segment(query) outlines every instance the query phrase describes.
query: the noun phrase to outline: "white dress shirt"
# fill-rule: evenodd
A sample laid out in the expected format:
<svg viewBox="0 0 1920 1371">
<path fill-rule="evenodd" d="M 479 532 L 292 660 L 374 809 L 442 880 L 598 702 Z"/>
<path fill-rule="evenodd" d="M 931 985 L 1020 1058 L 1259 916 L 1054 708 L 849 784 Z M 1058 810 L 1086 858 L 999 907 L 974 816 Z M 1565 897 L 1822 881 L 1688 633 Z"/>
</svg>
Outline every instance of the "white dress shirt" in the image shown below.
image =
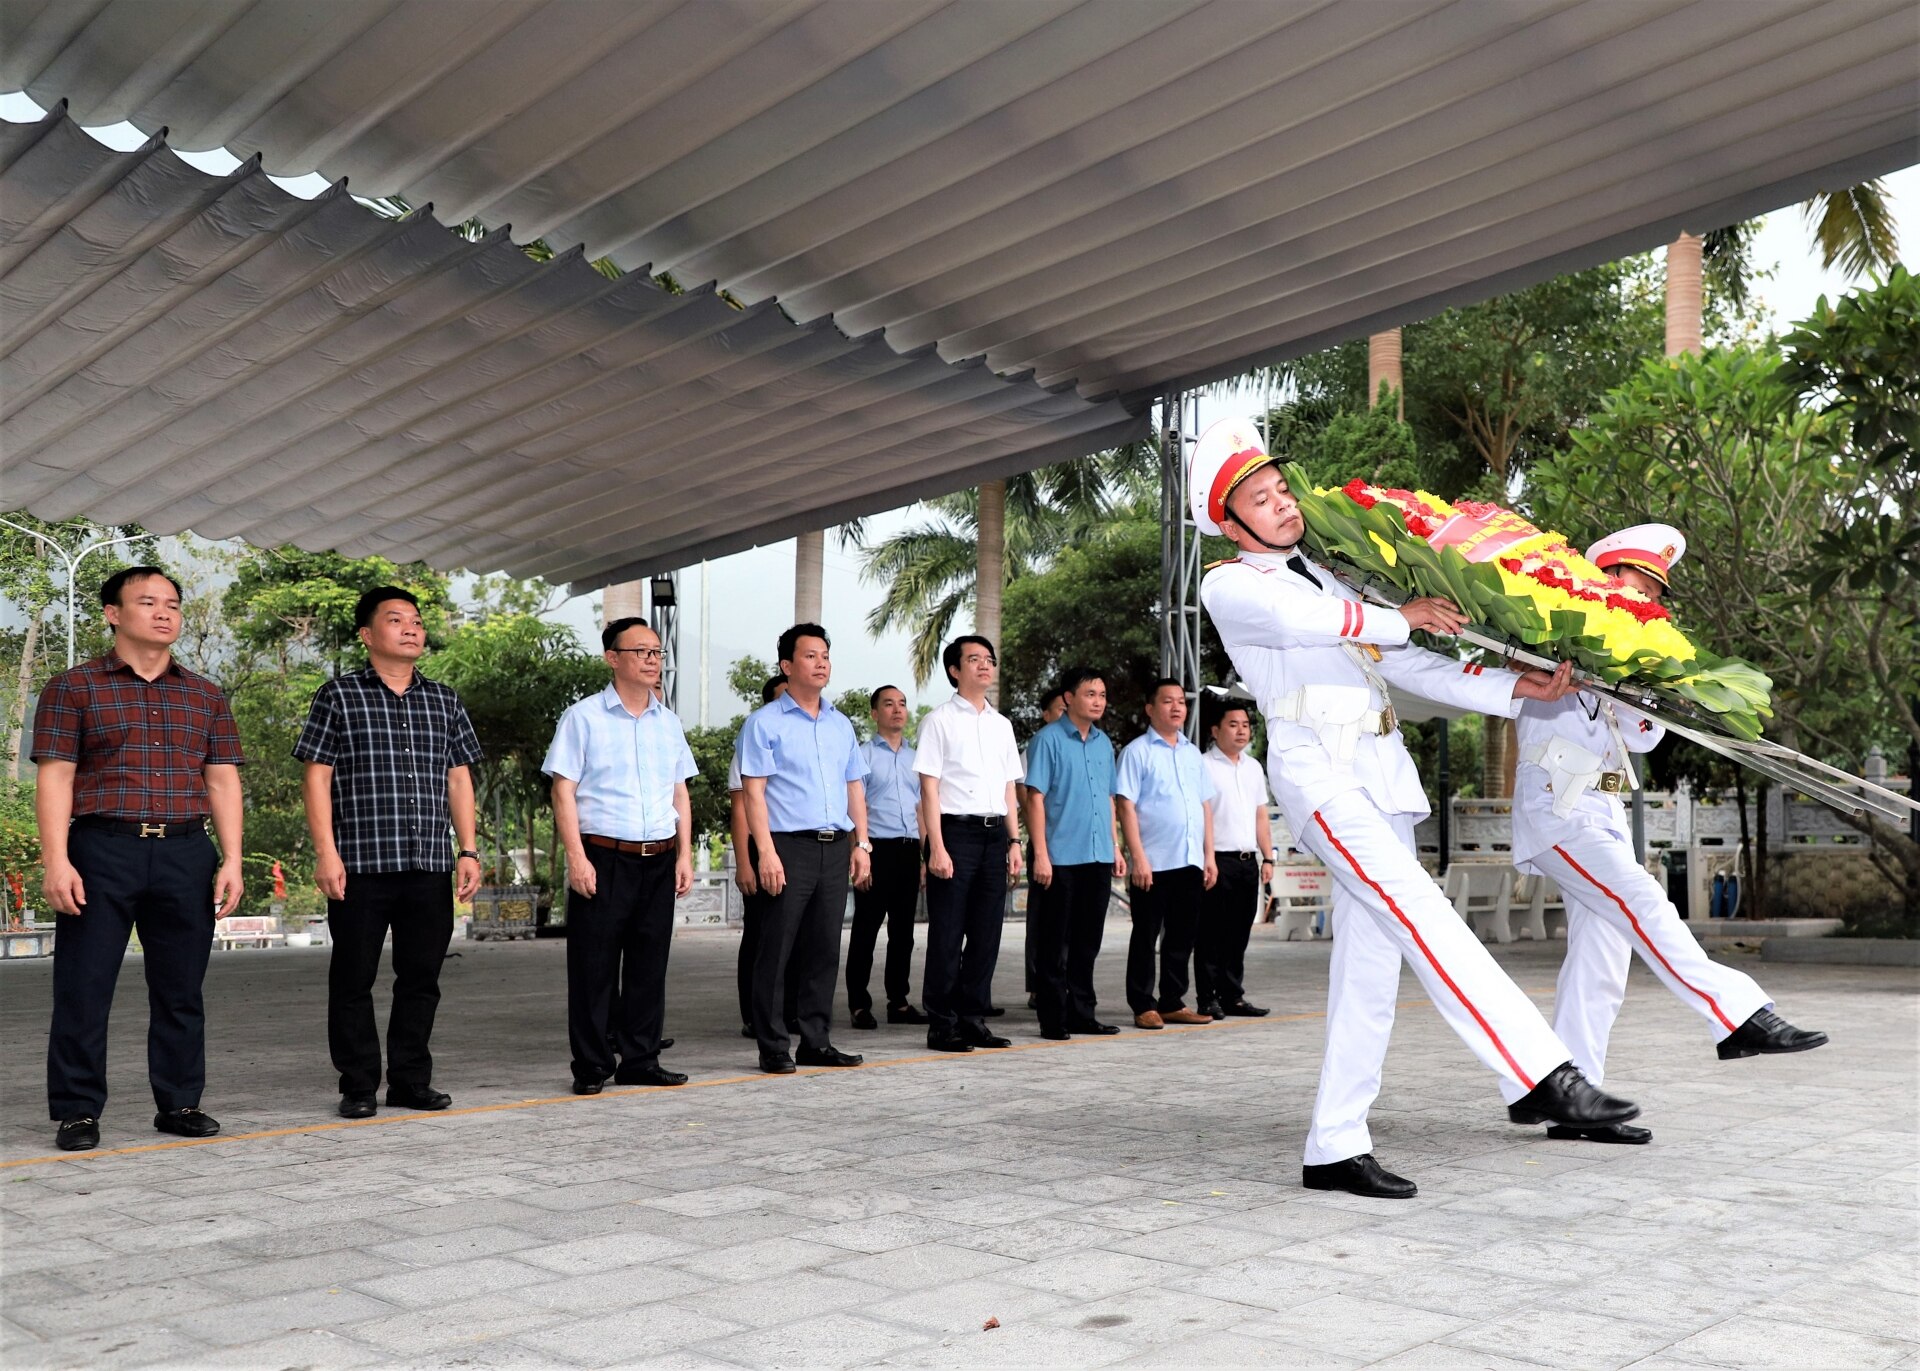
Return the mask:
<svg viewBox="0 0 1920 1371">
<path fill-rule="evenodd" d="M 938 779 L 938 799 L 942 815 L 1006 815 L 1006 784 L 1023 779 L 1024 771 L 1010 722 L 989 703 L 978 711 L 957 693 L 950 700 L 930 711 L 920 726 L 914 769 L 918 774 Z"/>
<path fill-rule="evenodd" d="M 1512 808 L 1512 861 L 1519 867 L 1583 830 L 1594 830 L 1628 842 L 1631 830 L 1621 795 L 1593 789 L 1584 792 L 1569 815 L 1556 815 L 1547 773 L 1539 765 L 1523 761 L 1517 765 Z M 1577 691 L 1551 704 L 1527 699 L 1517 719 L 1518 744 L 1523 757 L 1535 747 L 1559 737 L 1573 742 L 1602 758 L 1602 766 L 1613 771 L 1633 764 L 1622 756 L 1604 716 L 1606 705 L 1600 697 Z M 1648 752 L 1665 737 L 1665 728 L 1624 704 L 1612 705 L 1626 752 L 1634 754 Z"/>
<path fill-rule="evenodd" d="M 1202 754 L 1217 793 L 1214 805 L 1214 851 L 1219 852 L 1256 852 L 1263 860 L 1269 854 L 1257 848 L 1256 817 L 1269 803 L 1270 795 L 1263 767 L 1246 750 L 1236 759 L 1229 759 L 1216 744 Z"/>
<path fill-rule="evenodd" d="M 563 714 L 542 767 L 547 774 L 576 782 L 577 821 L 581 832 L 633 842 L 662 840 L 675 835 L 678 816 L 673 804 L 677 785 L 699 774 L 677 716 L 656 698 L 637 716 L 629 712 L 612 684 L 597 694 L 574 704 Z"/>
</svg>

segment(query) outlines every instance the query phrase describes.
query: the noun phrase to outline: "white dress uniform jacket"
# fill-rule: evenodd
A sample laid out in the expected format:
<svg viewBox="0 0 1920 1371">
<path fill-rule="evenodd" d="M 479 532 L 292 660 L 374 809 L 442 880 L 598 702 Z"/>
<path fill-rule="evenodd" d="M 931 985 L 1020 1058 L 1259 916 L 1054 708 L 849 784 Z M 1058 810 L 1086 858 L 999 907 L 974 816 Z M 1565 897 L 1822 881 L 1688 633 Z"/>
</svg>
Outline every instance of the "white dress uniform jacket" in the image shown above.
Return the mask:
<svg viewBox="0 0 1920 1371">
<path fill-rule="evenodd" d="M 1514 675 L 1487 671 L 1409 644 L 1409 625 L 1397 610 L 1367 604 L 1323 567 L 1308 561 L 1318 586 L 1287 567 L 1288 553 L 1243 554 L 1208 571 L 1201 585 L 1201 600 L 1228 649 L 1240 678 L 1258 701 L 1269 729 L 1268 769 L 1275 796 L 1296 835 L 1302 832 L 1312 813 L 1337 793 L 1361 789 L 1382 813 L 1423 817 L 1430 811 L 1418 775 L 1397 729 L 1385 736 L 1361 733 L 1351 765 L 1341 766 L 1312 727 L 1280 718 L 1274 704 L 1306 686 L 1331 685 L 1366 689 L 1376 711 L 1387 704 L 1356 658 L 1367 643 L 1381 648 L 1381 660 L 1369 663 L 1375 676 L 1414 695 L 1485 714 L 1513 718 L 1524 701 L 1513 698 Z"/>
<path fill-rule="evenodd" d="M 1556 815 L 1548 773 L 1541 765 L 1523 760 L 1556 739 L 1567 741 L 1599 758 L 1602 770 L 1619 771 L 1633 766 L 1630 757 L 1623 756 L 1607 720 L 1608 701 L 1584 692 L 1575 692 L 1552 704 L 1524 700 L 1515 725 L 1522 762 L 1516 769 L 1512 840 L 1514 866 L 1535 872 L 1529 861 L 1576 832 L 1595 831 L 1630 842 L 1630 829 L 1621 795 L 1590 788 L 1581 795 L 1568 815 Z M 1627 705 L 1612 704 L 1620 739 L 1629 755 L 1651 751 L 1664 737 L 1666 729 Z"/>
</svg>

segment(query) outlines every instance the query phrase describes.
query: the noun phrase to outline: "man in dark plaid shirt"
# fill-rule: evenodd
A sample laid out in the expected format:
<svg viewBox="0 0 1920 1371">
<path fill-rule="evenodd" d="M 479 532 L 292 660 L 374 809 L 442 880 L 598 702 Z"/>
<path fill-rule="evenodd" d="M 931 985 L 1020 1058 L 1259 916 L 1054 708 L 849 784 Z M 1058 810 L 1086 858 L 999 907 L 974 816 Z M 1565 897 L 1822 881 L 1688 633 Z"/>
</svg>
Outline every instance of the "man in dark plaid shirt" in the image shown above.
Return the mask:
<svg viewBox="0 0 1920 1371">
<path fill-rule="evenodd" d="M 112 575 L 101 588 L 102 612 L 116 635 L 112 652 L 57 675 L 41 693 L 35 716 L 36 807 L 49 905 L 59 914 L 48 1059 L 49 1110 L 62 1150 L 87 1150 L 97 1146 L 104 1102 L 108 1015 L 131 929 L 140 930 L 151 1010 L 148 1059 L 158 1130 L 192 1138 L 218 1134 L 219 1124 L 199 1109 L 205 1078 L 203 985 L 217 914 L 232 912 L 241 894 L 242 817 L 239 740 L 226 698 L 215 684 L 175 663 L 170 652 L 181 626 L 179 585 L 158 568 L 143 565 Z M 219 834 L 219 853 L 205 830 L 210 815 Z"/>
<path fill-rule="evenodd" d="M 328 682 L 316 694 L 293 755 L 305 763 L 304 800 L 317 855 L 316 880 L 328 900 L 333 949 L 329 975 L 328 1037 L 333 1061 L 340 1074 L 341 1116 L 358 1119 L 374 1115 L 383 1062 L 371 996 L 386 935 L 392 932 L 394 985 L 387 1039 L 387 1105 L 444 1110 L 451 1098 L 431 1086 L 430 1037 L 439 998 L 439 973 L 451 938 L 454 889 L 448 875 L 458 869 L 458 898 L 470 899 L 480 884 L 471 767 L 482 755 L 468 715 L 453 689 L 419 675 L 415 666 L 427 643 L 415 596 L 400 587 L 380 587 L 362 595 L 355 616 L 371 665 Z M 458 835 L 458 861 L 449 840 L 449 828 Z"/>
</svg>

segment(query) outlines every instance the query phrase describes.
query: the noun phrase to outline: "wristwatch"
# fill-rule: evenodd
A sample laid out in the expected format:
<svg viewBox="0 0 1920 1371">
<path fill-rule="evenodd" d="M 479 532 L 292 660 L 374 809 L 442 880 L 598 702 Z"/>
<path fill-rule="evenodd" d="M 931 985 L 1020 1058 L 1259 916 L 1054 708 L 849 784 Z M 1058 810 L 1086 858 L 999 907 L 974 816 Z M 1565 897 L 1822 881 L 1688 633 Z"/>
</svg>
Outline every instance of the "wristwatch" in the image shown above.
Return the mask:
<svg viewBox="0 0 1920 1371">
<path fill-rule="evenodd" d="M 463 858 L 475 860 L 477 863 L 480 859 L 480 855 L 477 851 L 469 849 L 460 849 L 457 854 L 457 858 Z"/>
<path fill-rule="evenodd" d="M 861 850 L 869 854 L 873 851 L 872 843 L 866 839 L 857 839 L 855 845 Z"/>
</svg>

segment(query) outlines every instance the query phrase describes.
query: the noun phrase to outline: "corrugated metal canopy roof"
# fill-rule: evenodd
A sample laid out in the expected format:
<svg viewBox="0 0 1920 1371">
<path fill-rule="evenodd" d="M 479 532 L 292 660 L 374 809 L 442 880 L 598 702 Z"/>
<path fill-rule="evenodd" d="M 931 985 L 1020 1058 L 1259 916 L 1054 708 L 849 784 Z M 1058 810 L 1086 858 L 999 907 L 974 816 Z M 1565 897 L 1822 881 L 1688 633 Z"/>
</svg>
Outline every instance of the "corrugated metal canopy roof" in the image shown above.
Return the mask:
<svg viewBox="0 0 1920 1371">
<path fill-rule="evenodd" d="M 1129 440 L 1142 424 L 1122 407 L 940 360 L 927 347 L 902 356 L 874 335 L 852 340 L 828 323 L 795 326 L 771 303 L 737 310 L 706 289 L 671 295 L 639 272 L 611 282 L 574 252 L 537 264 L 499 232 L 470 242 L 423 214 L 398 222 L 377 216 L 337 188 L 312 201 L 288 195 L 250 163 L 222 178 L 192 169 L 156 140 L 137 153 L 113 153 L 57 113 L 36 125 L 0 124 L 0 436 L 7 503 L 52 519 L 76 515 L 220 537 L 537 575 L 588 589 Z"/>
<path fill-rule="evenodd" d="M 343 280 L 405 254 L 418 281 L 367 317 L 394 318 L 414 293 L 449 308 L 461 288 L 488 302 L 455 330 L 477 354 L 522 360 L 456 401 L 425 381 L 415 398 L 335 412 L 338 476 L 297 467 L 317 440 L 268 441 L 291 416 L 316 413 L 304 391 L 258 428 L 211 436 L 209 415 L 168 413 L 155 383 L 83 422 L 59 406 L 101 404 L 91 326 L 48 318 L 14 353 L 79 368 L 31 406 L 68 475 L 47 507 L 353 548 L 412 545 L 437 557 L 596 581 L 714 553 L 1096 447 L 1129 429 L 1120 416 L 972 369 L 943 377 L 935 355 L 1142 407 L 1161 390 L 1224 376 L 1767 210 L 1920 160 L 1920 34 L 1910 0 L 893 0 L 498 0 L 331 0 L 9 0 L 0 7 L 0 83 L 97 125 L 124 119 L 190 149 L 257 150 L 271 173 L 350 176 L 355 191 L 433 203 L 446 222 L 471 218 L 726 289 L 762 308 L 738 316 L 707 295 L 670 305 L 638 281 L 605 290 L 576 262 L 531 275 L 503 240 L 469 250 L 439 229 L 350 227 L 343 196 L 306 210 L 268 195 L 259 177 L 223 193 L 252 205 L 257 245 L 206 250 L 301 263 L 322 223 L 353 246 Z M 331 404 L 360 385 L 367 357 L 267 318 L 228 320 Z M 126 262 L 104 253 L 124 282 L 98 290 L 152 339 L 210 324 L 189 306 L 161 318 Z M 700 373 L 655 402 L 592 373 L 606 350 Z M 171 444 L 273 477 L 258 495 L 193 482 Z M 527 364 L 599 407 L 580 430 L 528 397 Z M 203 381 L 259 363 L 224 337 L 184 366 Z M 600 499 L 589 471 L 648 471 L 645 493 Z M 711 350 L 779 359 L 780 381 L 748 380 L 764 362 L 719 371 Z M 729 465 L 744 497 L 719 511 L 701 481 Z M 162 506 L 133 513 L 132 472 L 173 492 Z M 458 448 L 525 465 L 433 470 Z M 128 203 L 124 242 L 166 256 Z M 162 173 L 170 215 L 204 193 Z M 364 337 L 344 304 L 317 331 Z M 777 298 L 793 318 L 836 322 L 794 331 L 763 306 Z M 907 441 L 890 438 L 903 406 L 923 415 Z M 511 493 L 497 513 L 475 489 L 484 478 Z M 551 294 L 564 314 L 540 324 L 533 301 Z"/>
<path fill-rule="evenodd" d="M 81 122 L 168 126 L 179 147 L 260 150 L 269 172 L 350 177 L 356 192 L 431 201 L 448 221 L 470 217 L 731 291 L 917 347 L 1132 399 L 1337 340 L 1776 207 L 1920 158 L 1920 33 L 1910 0 L 1146 0 L 749 0 L 468 3 L 464 0 L 336 0 L 322 7 L 247 0 L 9 0 L 0 13 L 0 82 L 71 106 Z"/>
</svg>

